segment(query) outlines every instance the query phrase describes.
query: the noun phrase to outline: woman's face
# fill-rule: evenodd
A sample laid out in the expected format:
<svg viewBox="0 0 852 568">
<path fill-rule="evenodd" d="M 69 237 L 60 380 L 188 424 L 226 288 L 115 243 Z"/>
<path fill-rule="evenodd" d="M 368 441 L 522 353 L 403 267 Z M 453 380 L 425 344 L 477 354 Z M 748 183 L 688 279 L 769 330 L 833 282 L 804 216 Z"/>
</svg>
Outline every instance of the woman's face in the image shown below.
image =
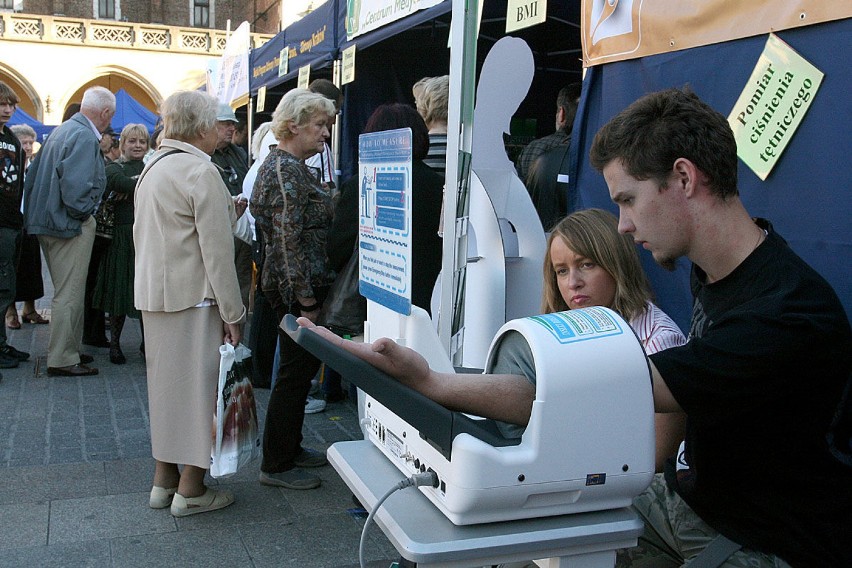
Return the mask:
<svg viewBox="0 0 852 568">
<path fill-rule="evenodd" d="M 22 135 L 19 140 L 24 151 L 27 159 L 31 159 L 33 154 L 33 150 L 34 138 L 30 136 L 26 135 Z"/>
<path fill-rule="evenodd" d="M 294 141 L 303 154 L 297 157 L 301 159 L 307 158 L 323 150 L 325 141 L 330 135 L 328 128 L 330 117 L 324 113 L 313 114 L 309 121 L 303 125 L 290 127 L 295 134 Z"/>
<path fill-rule="evenodd" d="M 552 266 L 556 275 L 557 285 L 564 301 L 570 309 L 574 309 L 593 306 L 602 306 L 611 308 L 615 298 L 616 286 L 615 279 L 603 268 L 590 259 L 579 255 L 570 248 L 563 238 L 555 237 L 552 242 L 549 253 Z"/>
<path fill-rule="evenodd" d="M 147 151 L 148 147 L 148 139 L 137 135 L 132 135 L 122 138 L 122 153 L 125 158 L 129 160 L 141 160 Z"/>
</svg>

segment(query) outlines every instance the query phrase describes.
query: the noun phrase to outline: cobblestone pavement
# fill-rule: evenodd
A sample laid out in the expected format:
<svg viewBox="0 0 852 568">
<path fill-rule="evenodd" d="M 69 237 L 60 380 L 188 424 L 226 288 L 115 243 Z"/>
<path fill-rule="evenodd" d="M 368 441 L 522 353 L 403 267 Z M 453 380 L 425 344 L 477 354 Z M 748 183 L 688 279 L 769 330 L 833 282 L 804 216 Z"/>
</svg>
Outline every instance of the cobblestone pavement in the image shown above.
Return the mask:
<svg viewBox="0 0 852 568">
<path fill-rule="evenodd" d="M 234 476 L 223 480 L 207 480 L 210 486 L 224 486 L 235 492 L 236 504 L 224 510 L 177 519 L 167 510 L 152 510 L 146 505 L 154 466 L 150 451 L 145 364 L 138 347 L 141 337 L 137 323 L 128 319 L 121 342 L 128 361 L 126 365 L 111 365 L 107 349 L 84 347 L 100 371 L 98 376 L 74 378 L 46 376 L 46 356 L 50 326 L 23 323 L 21 330 L 7 330 L 10 345 L 32 354 L 30 360 L 13 369 L 3 369 L 0 384 L 0 568 L 25 566 L 74 567 L 197 566 L 201 568 L 224 567 L 357 567 L 359 539 L 365 516 L 331 466 L 318 469 L 324 485 L 313 491 L 292 491 L 258 484 L 260 460 L 255 460 Z M 346 401 L 328 405 L 325 412 L 305 416 L 304 446 L 323 450 L 335 442 L 360 438 L 355 404 Z M 377 527 L 370 528 L 366 555 L 372 568 L 388 566 L 398 555 Z M 257 388 L 258 414 L 262 429 L 269 391 Z M 42 299 L 37 306 L 45 312 L 50 300 Z"/>
</svg>

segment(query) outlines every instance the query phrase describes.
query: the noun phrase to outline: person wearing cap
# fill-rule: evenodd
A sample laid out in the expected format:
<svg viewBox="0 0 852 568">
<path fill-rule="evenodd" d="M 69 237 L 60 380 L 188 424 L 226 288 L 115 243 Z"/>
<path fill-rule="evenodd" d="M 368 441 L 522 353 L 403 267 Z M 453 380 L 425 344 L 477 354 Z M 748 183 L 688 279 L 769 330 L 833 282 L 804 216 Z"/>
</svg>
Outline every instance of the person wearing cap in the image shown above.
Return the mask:
<svg viewBox="0 0 852 568">
<path fill-rule="evenodd" d="M 245 151 L 233 142 L 233 138 L 238 120 L 232 108 L 226 103 L 220 103 L 217 112 L 217 128 L 218 140 L 216 148 L 211 157 L 212 162 L 218 166 L 222 178 L 230 194 L 241 199 L 243 182 L 248 171 L 247 157 Z M 235 231 L 235 262 L 242 300 L 245 306 L 249 306 L 249 298 L 253 272 L 253 266 L 250 230 L 240 231 L 240 227 L 246 227 L 248 220 L 242 220 Z"/>
<path fill-rule="evenodd" d="M 117 134 L 113 128 L 110 126 L 101 134 L 101 138 L 99 144 L 101 152 L 104 157 L 105 163 L 108 163 L 117 158 L 118 152 L 113 148 L 118 149 L 118 138 Z"/>
</svg>

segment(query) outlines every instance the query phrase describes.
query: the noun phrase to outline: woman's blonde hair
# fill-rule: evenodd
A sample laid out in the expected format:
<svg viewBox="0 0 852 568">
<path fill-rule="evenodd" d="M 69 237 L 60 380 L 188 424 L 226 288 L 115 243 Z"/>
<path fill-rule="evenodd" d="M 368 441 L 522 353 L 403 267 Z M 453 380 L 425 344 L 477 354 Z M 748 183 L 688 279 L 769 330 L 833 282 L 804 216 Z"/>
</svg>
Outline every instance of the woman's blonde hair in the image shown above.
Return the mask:
<svg viewBox="0 0 852 568">
<path fill-rule="evenodd" d="M 281 100 L 273 113 L 270 129 L 278 141 L 292 138 L 294 134 L 290 131 L 290 126 L 302 126 L 306 124 L 317 114 L 326 113 L 329 117 L 335 115 L 336 111 L 334 103 L 321 94 L 298 88 L 287 92 Z"/>
<path fill-rule="evenodd" d="M 130 123 L 123 128 L 120 134 L 119 147 L 121 154 L 121 159 L 123 159 L 124 155 L 125 142 L 128 137 L 134 136 L 144 140 L 147 146 L 149 139 L 148 129 L 142 124 L 134 123 Z"/>
<path fill-rule="evenodd" d="M 449 82 L 449 75 L 423 78 L 412 87 L 418 112 L 423 118 L 428 127 L 432 128 L 436 123 L 442 124 L 448 122 Z"/>
<path fill-rule="evenodd" d="M 642 268 L 638 253 L 631 237 L 618 233 L 618 219 L 609 212 L 599 209 L 587 209 L 572 213 L 555 225 L 548 239 L 543 271 L 544 275 L 544 286 L 541 310 L 545 313 L 564 311 L 569 309 L 558 288 L 556 273 L 550 259 L 550 248 L 555 239 L 560 238 L 576 254 L 590 260 L 601 267 L 615 280 L 616 288 L 613 306 L 608 306 L 629 321 L 645 311 L 647 302 L 653 298 L 649 282 Z"/>
<path fill-rule="evenodd" d="M 183 141 L 191 141 L 203 135 L 216 126 L 218 105 L 217 99 L 208 94 L 198 91 L 178 91 L 169 96 L 161 105 L 161 114 L 163 121 L 163 137 Z"/>
</svg>

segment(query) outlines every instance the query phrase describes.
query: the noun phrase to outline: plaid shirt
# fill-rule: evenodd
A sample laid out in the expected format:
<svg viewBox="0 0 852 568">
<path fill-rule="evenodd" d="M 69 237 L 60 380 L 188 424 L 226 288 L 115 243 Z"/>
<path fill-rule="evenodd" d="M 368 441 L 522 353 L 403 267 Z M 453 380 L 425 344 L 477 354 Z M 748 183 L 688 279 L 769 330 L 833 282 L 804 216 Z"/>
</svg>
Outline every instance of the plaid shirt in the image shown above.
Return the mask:
<svg viewBox="0 0 852 568">
<path fill-rule="evenodd" d="M 562 130 L 558 130 L 552 134 L 532 141 L 524 148 L 517 160 L 516 167 L 519 178 L 526 184 L 529 169 L 537 158 L 548 150 L 557 146 L 570 143 L 570 134 Z"/>
</svg>

